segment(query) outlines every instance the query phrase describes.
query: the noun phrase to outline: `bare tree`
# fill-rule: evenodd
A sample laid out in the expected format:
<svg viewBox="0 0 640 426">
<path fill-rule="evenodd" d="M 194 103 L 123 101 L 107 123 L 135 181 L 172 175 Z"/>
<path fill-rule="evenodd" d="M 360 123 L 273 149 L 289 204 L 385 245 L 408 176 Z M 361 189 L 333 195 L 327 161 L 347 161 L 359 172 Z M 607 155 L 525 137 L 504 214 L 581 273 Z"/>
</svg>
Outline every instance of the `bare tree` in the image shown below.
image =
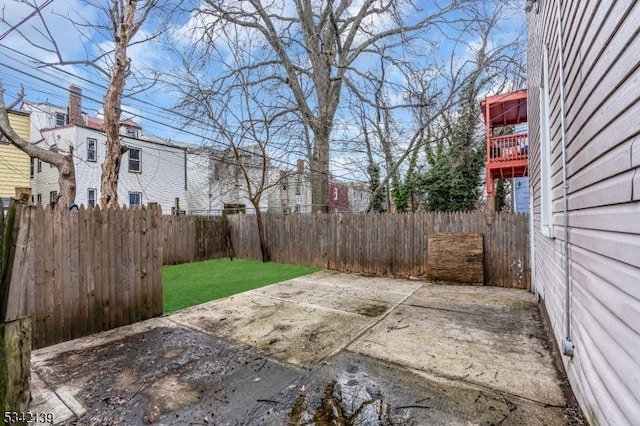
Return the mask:
<svg viewBox="0 0 640 426">
<path fill-rule="evenodd" d="M 430 31 L 434 34 L 456 21 L 464 21 L 464 8 L 473 2 L 454 0 L 440 6 L 435 3 L 422 9 L 416 8 L 412 1 L 391 0 L 382 1 L 372 0 L 357 1 L 353 0 L 329 1 L 296 0 L 291 3 L 279 1 L 264 4 L 259 0 L 232 1 L 218 0 L 205 0 L 198 12 L 204 35 L 200 42 L 215 43 L 220 25 L 232 26 L 264 41 L 264 45 L 250 54 L 255 60 L 246 67 L 270 69 L 271 74 L 268 79 L 277 81 L 288 90 L 289 100 L 299 111 L 301 117 L 313 133 L 312 151 L 309 160 L 311 172 L 312 200 L 315 209 L 326 211 L 328 204 L 329 159 L 334 121 L 341 98 L 345 78 L 357 67 L 360 59 L 375 53 L 370 49 L 374 44 L 384 41 L 396 46 L 404 45 Z M 230 49 L 243 49 L 243 46 L 231 46 Z"/>
<path fill-rule="evenodd" d="M 246 199 L 251 203 L 255 214 L 262 259 L 265 263 L 270 260 L 262 209 L 262 202 L 281 181 L 288 178 L 293 172 L 279 170 L 270 163 L 274 156 L 284 158 L 289 150 L 291 122 L 297 122 L 297 116 L 293 108 L 284 108 L 274 105 L 270 96 L 264 96 L 266 90 L 264 86 L 252 84 L 253 81 L 263 79 L 263 70 L 239 67 L 243 72 L 224 73 L 208 77 L 198 72 L 197 68 L 186 67 L 176 88 L 183 95 L 179 107 L 186 117 L 199 117 L 195 119 L 188 119 L 186 124 L 202 123 L 204 119 L 211 134 L 211 146 L 220 150 L 222 154 L 218 160 L 217 173 L 218 185 L 226 188 L 222 195 L 237 202 Z M 226 61 L 238 64 L 248 59 L 243 55 L 236 55 Z M 217 58 L 223 62 L 223 54 Z M 190 62 L 186 57 L 184 63 Z"/>
<path fill-rule="evenodd" d="M 120 131 L 122 96 L 126 81 L 131 71 L 131 60 L 127 54 L 127 49 L 151 10 L 157 6 L 157 0 L 150 0 L 140 3 L 136 0 L 114 0 L 109 10 L 112 25 L 111 30 L 114 42 L 113 59 L 109 75 L 110 80 L 108 88 L 103 100 L 104 116 L 104 129 L 106 136 L 106 151 L 105 160 L 102 165 L 101 186 L 101 206 L 118 206 L 118 181 L 122 155 L 128 150 L 120 141 Z"/>
<path fill-rule="evenodd" d="M 8 141 L 31 157 L 44 161 L 53 165 L 58 169 L 59 175 L 59 197 L 57 201 L 63 205 L 70 205 L 74 203 L 76 195 L 76 185 L 75 172 L 73 158 L 73 146 L 70 146 L 69 152 L 65 153 L 58 150 L 44 149 L 24 139 L 18 135 L 12 127 L 9 120 L 9 112 L 23 100 L 24 94 L 23 88 L 12 103 L 5 105 L 4 100 L 4 89 L 0 81 L 0 132 Z"/>
<path fill-rule="evenodd" d="M 481 117 L 478 110 L 479 97 L 484 92 L 499 92 L 507 88 L 518 88 L 523 71 L 522 44 L 517 36 L 505 42 L 497 43 L 495 37 L 508 3 L 497 2 L 494 6 L 482 5 L 475 9 L 476 19 L 466 22 L 463 28 L 451 41 L 448 55 L 431 55 L 426 62 L 414 61 L 401 61 L 393 58 L 386 52 L 384 46 L 378 49 L 381 57 L 387 57 L 386 62 L 380 62 L 377 70 L 369 70 L 361 81 L 345 80 L 356 104 L 360 103 L 360 124 L 365 137 L 367 152 L 366 158 L 370 168 L 375 157 L 381 160 L 374 165 L 383 164 L 381 180 L 374 192 L 373 203 L 378 193 L 391 186 L 396 201 L 411 201 L 413 181 L 420 168 L 419 159 L 421 151 L 430 151 L 432 146 L 450 143 L 453 133 L 463 131 L 467 141 L 476 135 Z M 405 76 L 392 86 L 388 81 L 386 67 L 393 68 L 394 72 Z M 403 129 L 394 121 L 394 116 L 405 117 L 412 116 L 411 124 Z M 401 100 L 389 101 L 389 93 L 402 94 Z M 404 183 L 399 175 L 402 169 L 405 173 Z M 469 145 L 473 150 L 478 147 Z"/>
<path fill-rule="evenodd" d="M 39 26 L 34 27 L 39 37 L 35 38 L 19 29 L 16 30 L 27 42 L 57 59 L 46 62 L 40 62 L 39 67 L 80 65 L 92 68 L 109 83 L 103 99 L 104 127 L 106 138 L 106 152 L 102 166 L 101 187 L 101 203 L 103 207 L 118 205 L 117 187 L 122 155 L 128 150 L 121 142 L 120 131 L 123 95 L 128 78 L 131 74 L 131 59 L 126 51 L 133 45 L 143 43 L 156 38 L 166 29 L 166 24 L 171 13 L 169 8 L 157 0 L 87 0 L 87 4 L 98 10 L 96 21 L 89 21 L 81 16 L 65 16 L 71 28 L 76 28 L 82 42 L 98 47 L 94 34 L 100 33 L 102 38 L 111 41 L 95 55 L 91 55 L 86 47 L 86 57 L 81 59 L 72 59 L 66 58 L 57 40 L 58 35 L 51 29 L 43 12 L 35 1 L 25 0 L 22 3 L 30 7 L 39 19 Z M 163 18 L 157 26 L 158 30 L 139 38 L 135 38 L 149 16 L 154 11 L 162 12 Z M 154 83 L 144 83 L 137 77 L 133 91 L 142 91 Z"/>
</svg>

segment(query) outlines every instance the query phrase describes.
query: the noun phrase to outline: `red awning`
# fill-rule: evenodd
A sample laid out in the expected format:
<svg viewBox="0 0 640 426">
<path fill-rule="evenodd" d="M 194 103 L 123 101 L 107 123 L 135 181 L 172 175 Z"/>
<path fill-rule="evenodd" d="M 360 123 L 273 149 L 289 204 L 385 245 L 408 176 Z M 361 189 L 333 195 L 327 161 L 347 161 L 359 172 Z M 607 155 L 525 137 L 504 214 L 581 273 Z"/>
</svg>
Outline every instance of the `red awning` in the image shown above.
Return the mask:
<svg viewBox="0 0 640 426">
<path fill-rule="evenodd" d="M 488 119 L 486 105 L 489 104 L 489 111 L 490 123 L 492 127 L 499 126 L 513 125 L 527 122 L 527 90 L 519 91 L 491 96 L 480 102 L 485 119 L 485 123 Z"/>
</svg>

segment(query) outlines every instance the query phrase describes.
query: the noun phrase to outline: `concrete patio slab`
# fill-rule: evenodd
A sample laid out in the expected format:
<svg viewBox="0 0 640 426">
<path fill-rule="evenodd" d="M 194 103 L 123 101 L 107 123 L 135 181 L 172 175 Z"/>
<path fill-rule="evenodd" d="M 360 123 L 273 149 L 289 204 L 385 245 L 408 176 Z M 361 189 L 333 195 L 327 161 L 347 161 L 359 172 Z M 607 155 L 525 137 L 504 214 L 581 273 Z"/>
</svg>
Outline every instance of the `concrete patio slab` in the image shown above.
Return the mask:
<svg viewBox="0 0 640 426">
<path fill-rule="evenodd" d="M 296 365 L 304 365 L 322 360 L 341 346 L 345 346 L 371 322 L 369 317 L 331 309 L 316 305 L 285 300 L 277 300 L 249 293 L 245 293 L 228 299 L 221 303 L 206 304 L 174 314 L 170 317 L 176 324 L 191 328 L 210 335 L 234 340 L 254 347 L 271 355 L 275 358 Z"/>
<path fill-rule="evenodd" d="M 523 424 L 566 425 L 562 388 L 544 341 L 540 322 L 532 295 L 524 291 L 489 288 L 440 286 L 413 281 L 366 277 L 325 271 L 191 308 L 173 314 L 37 351 L 32 356 L 35 397 L 32 408 L 42 412 L 56 408 L 57 423 L 90 424 L 213 424 L 219 425 L 394 424 Z"/>
</svg>

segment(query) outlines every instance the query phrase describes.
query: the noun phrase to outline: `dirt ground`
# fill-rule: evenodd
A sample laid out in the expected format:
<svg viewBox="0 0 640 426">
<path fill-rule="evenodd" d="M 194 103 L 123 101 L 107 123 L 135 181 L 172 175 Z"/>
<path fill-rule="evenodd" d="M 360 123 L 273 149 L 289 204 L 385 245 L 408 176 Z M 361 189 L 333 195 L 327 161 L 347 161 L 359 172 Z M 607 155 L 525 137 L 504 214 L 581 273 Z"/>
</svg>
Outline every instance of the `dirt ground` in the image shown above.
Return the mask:
<svg viewBox="0 0 640 426">
<path fill-rule="evenodd" d="M 115 330 L 35 351 L 32 356 L 33 393 L 32 412 L 53 412 L 56 423 L 86 425 L 137 424 L 250 425 L 558 425 L 583 423 L 575 404 L 567 404 L 566 383 L 554 364 L 538 309 L 530 292 L 487 287 L 446 286 L 414 281 L 367 277 L 323 271 Z"/>
</svg>

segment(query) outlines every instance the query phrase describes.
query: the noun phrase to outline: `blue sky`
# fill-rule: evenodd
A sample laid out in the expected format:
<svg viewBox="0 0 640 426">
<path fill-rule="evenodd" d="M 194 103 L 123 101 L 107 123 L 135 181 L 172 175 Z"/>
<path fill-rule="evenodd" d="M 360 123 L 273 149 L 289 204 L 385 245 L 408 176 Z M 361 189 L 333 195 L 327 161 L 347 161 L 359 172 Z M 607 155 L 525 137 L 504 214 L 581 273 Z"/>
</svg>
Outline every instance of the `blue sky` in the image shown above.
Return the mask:
<svg viewBox="0 0 640 426">
<path fill-rule="evenodd" d="M 27 100 L 38 102 L 48 102 L 64 106 L 67 102 L 67 89 L 70 84 L 76 84 L 83 88 L 83 110 L 90 115 L 98 115 L 107 82 L 104 77 L 90 67 L 80 65 L 51 67 L 42 67 L 36 61 L 48 62 L 56 59 L 51 52 L 44 51 L 27 42 L 16 30 L 0 41 L 0 74 L 5 90 L 5 103 L 19 91 L 20 85 L 24 85 Z M 172 108 L 178 101 L 177 95 L 165 86 L 159 85 L 123 100 L 124 116 L 138 121 L 146 132 L 184 142 L 200 144 L 209 132 L 195 126 L 184 130 L 180 118 Z M 66 17 L 94 22 L 106 19 L 103 14 L 79 0 L 55 0 L 43 10 L 47 23 L 66 59 L 84 59 L 96 54 L 100 47 L 108 46 L 108 35 L 95 31 L 85 38 L 71 25 Z M 189 14 L 178 14 L 173 17 L 169 30 L 164 36 L 153 42 L 135 46 L 130 49 L 133 70 L 137 75 L 148 76 L 152 71 L 162 73 L 178 67 L 173 57 L 162 46 L 162 42 L 169 42 L 175 45 L 185 41 L 180 39 L 188 25 Z M 524 12 L 518 4 L 501 25 L 501 30 L 496 35 L 496 40 L 513 38 L 513 31 L 524 26 Z M 8 0 L 4 9 L 5 19 L 10 24 L 16 24 L 31 11 L 19 2 Z M 38 45 L 48 45 L 37 32 L 43 30 L 37 15 L 18 28 Z M 336 122 L 337 131 L 333 134 L 339 137 L 339 132 L 349 133 L 351 121 L 349 106 L 344 102 Z M 335 152 L 332 169 L 336 173 L 348 175 L 349 162 L 344 153 Z M 160 18 L 153 15 L 142 29 L 140 37 L 153 32 Z M 448 57 L 449 42 L 441 38 L 438 46 L 443 59 Z M 6 24 L 0 24 L 0 35 L 10 27 Z M 399 122 L 410 117 L 398 116 Z M 36 0 L 36 4 L 43 4 L 46 0 Z M 367 62 L 363 60 L 361 65 L 366 68 Z"/>
</svg>

